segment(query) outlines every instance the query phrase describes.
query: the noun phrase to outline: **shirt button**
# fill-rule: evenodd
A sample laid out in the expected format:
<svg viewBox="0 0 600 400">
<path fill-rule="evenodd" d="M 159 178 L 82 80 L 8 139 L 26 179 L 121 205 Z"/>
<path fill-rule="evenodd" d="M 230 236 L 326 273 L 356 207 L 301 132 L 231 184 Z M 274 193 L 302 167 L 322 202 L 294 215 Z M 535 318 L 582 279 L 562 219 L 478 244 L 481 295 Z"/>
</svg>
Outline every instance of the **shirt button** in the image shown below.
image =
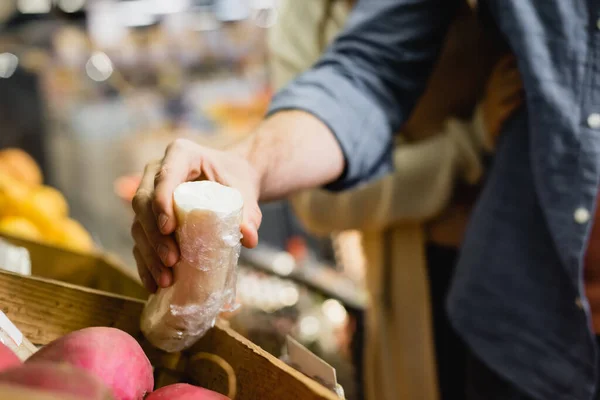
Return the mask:
<svg viewBox="0 0 600 400">
<path fill-rule="evenodd" d="M 587 223 L 590 219 L 590 214 L 588 210 L 584 208 L 577 208 L 574 213 L 574 218 L 575 222 L 579 224 L 583 224 Z"/>
<path fill-rule="evenodd" d="M 583 302 L 581 298 L 579 297 L 577 297 L 575 301 L 576 306 L 580 309 L 584 309 Z"/>
<path fill-rule="evenodd" d="M 600 19 L 598 19 L 596 23 L 596 27 L 600 30 Z"/>
<path fill-rule="evenodd" d="M 600 128 L 600 114 L 598 113 L 593 113 L 588 116 L 587 121 L 588 126 L 593 129 L 597 129 Z"/>
</svg>

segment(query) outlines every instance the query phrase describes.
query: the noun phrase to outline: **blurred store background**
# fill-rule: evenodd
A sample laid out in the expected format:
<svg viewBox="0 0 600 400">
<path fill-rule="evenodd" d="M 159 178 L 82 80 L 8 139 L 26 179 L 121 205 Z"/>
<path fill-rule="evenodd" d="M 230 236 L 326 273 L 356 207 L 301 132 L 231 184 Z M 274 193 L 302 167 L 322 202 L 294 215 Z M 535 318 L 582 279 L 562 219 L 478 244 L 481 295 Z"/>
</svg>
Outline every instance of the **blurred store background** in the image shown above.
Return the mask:
<svg viewBox="0 0 600 400">
<path fill-rule="evenodd" d="M 78 221 L 90 234 L 96 247 L 114 254 L 134 269 L 129 230 L 132 216 L 129 200 L 136 187 L 134 178 L 148 161 L 161 156 L 167 144 L 177 137 L 185 137 L 218 148 L 243 138 L 263 116 L 271 96 L 266 45 L 266 31 L 277 23 L 277 0 L 0 0 L 0 148 L 19 148 L 30 154 L 42 168 L 44 184 L 59 190 L 67 200 L 71 219 Z M 238 288 L 240 308 L 228 317 L 238 331 L 276 356 L 281 356 L 285 335 L 290 333 L 336 368 L 348 399 L 360 398 L 360 366 L 362 318 L 365 297 L 361 283 L 364 266 L 350 239 L 344 241 L 346 248 L 328 238 L 312 238 L 303 231 L 285 201 L 263 206 L 264 219 L 259 249 L 243 253 Z M 29 230 L 11 220 L 0 224 L 9 233 L 27 235 Z"/>
</svg>

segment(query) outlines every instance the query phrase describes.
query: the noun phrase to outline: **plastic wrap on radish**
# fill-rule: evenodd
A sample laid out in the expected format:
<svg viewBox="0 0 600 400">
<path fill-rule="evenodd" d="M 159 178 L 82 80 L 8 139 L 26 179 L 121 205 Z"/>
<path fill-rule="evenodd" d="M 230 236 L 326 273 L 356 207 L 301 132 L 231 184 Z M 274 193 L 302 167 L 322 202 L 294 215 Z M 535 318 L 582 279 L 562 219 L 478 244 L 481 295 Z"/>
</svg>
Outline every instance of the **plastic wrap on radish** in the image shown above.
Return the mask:
<svg viewBox="0 0 600 400">
<path fill-rule="evenodd" d="M 209 181 L 182 183 L 174 191 L 174 207 L 178 225 L 176 235 L 181 254 L 180 260 L 173 268 L 174 278 L 173 285 L 168 288 L 160 288 L 149 300 L 142 315 L 141 329 L 150 342 L 157 347 L 169 352 L 181 351 L 191 346 L 213 326 L 220 311 L 231 311 L 235 306 L 237 264 L 241 248 L 241 239 L 240 226 L 242 220 L 243 198 L 237 190 Z"/>
</svg>

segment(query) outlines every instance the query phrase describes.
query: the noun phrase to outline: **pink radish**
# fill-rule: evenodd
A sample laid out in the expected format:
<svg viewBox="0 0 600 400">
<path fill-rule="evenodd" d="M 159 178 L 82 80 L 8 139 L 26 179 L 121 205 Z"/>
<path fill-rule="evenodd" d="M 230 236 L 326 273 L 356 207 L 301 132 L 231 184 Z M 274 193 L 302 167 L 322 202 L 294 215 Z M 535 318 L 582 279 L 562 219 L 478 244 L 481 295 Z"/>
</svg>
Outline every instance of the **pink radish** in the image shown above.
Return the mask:
<svg viewBox="0 0 600 400">
<path fill-rule="evenodd" d="M 112 391 L 114 397 L 118 400 L 142 400 L 146 394 L 152 391 L 154 384 L 152 366 L 137 341 L 127 333 L 114 328 L 102 327 L 92 327 L 73 332 L 56 340 L 45 346 L 27 360 L 26 364 L 39 361 L 65 362 L 87 371 L 100 378 Z"/>
<path fill-rule="evenodd" d="M 18 356 L 7 346 L 0 342 L 0 372 L 8 368 L 15 367 L 21 365 L 22 363 Z"/>
<path fill-rule="evenodd" d="M 46 362 L 38 362 L 36 363 L 28 363 L 18 367 L 4 370 L 0 374 L 0 383 L 9 384 L 15 386 L 21 386 L 45 391 L 44 392 L 76 396 L 92 400 L 112 400 L 113 398 L 109 389 L 98 378 L 87 372 L 66 364 L 61 364 Z"/>
<path fill-rule="evenodd" d="M 206 389 L 192 385 L 179 383 L 180 384 L 174 384 L 160 388 L 149 395 L 145 400 L 229 400 L 229 398 L 219 393 Z"/>
<path fill-rule="evenodd" d="M 22 386 L 18 386 L 9 384 L 0 384 L 0 399 L 25 400 L 90 400 L 87 398 L 79 396 L 67 395 L 63 393 L 51 393 L 38 389 L 33 389 Z"/>
</svg>

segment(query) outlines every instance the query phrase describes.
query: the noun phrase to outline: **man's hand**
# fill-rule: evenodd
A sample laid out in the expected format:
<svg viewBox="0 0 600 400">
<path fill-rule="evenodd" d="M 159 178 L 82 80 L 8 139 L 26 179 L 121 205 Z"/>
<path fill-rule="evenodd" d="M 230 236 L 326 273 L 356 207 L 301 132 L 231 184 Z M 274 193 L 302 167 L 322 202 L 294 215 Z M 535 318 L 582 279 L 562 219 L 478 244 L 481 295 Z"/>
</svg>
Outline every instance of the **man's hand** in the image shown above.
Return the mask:
<svg viewBox="0 0 600 400">
<path fill-rule="evenodd" d="M 148 164 L 145 169 L 141 183 L 132 201 L 135 217 L 131 230 L 135 245 L 133 251 L 141 279 L 148 291 L 155 292 L 158 286 L 167 288 L 172 282 L 172 272 L 169 267 L 175 266 L 179 258 L 179 250 L 173 236 L 177 223 L 173 207 L 173 192 L 180 183 L 202 179 L 214 181 L 239 190 L 244 197 L 244 208 L 241 229 L 243 237 L 242 244 L 247 247 L 256 247 L 258 240 L 257 232 L 261 222 L 261 213 L 258 203 L 260 188 L 260 176 L 251 165 L 238 153 L 220 151 L 203 147 L 188 140 L 178 139 L 169 146 L 162 160 Z"/>
<path fill-rule="evenodd" d="M 490 137 L 491 142 L 495 144 L 503 126 L 507 119 L 522 105 L 525 95 L 516 60 L 511 54 L 502 58 L 495 66 L 489 79 L 483 102 L 483 115 L 485 127 Z"/>
<path fill-rule="evenodd" d="M 170 269 L 179 260 L 179 251 L 173 237 L 177 223 L 173 208 L 173 194 L 176 187 L 183 182 L 204 179 L 214 181 L 239 190 L 244 198 L 243 219 L 241 229 L 243 245 L 250 248 L 256 246 L 258 241 L 257 233 L 262 217 L 258 202 L 283 198 L 299 190 L 316 187 L 331 182 L 343 173 L 345 161 L 340 146 L 327 126 L 311 115 L 301 111 L 285 111 L 268 118 L 245 140 L 227 151 L 222 151 L 206 148 L 187 140 L 177 140 L 168 147 L 163 160 L 146 165 L 142 180 L 132 202 L 136 216 L 132 226 L 132 235 L 135 242 L 134 253 L 140 276 L 145 286 L 153 293 L 157 287 L 169 287 L 172 282 L 172 273 Z"/>
</svg>

